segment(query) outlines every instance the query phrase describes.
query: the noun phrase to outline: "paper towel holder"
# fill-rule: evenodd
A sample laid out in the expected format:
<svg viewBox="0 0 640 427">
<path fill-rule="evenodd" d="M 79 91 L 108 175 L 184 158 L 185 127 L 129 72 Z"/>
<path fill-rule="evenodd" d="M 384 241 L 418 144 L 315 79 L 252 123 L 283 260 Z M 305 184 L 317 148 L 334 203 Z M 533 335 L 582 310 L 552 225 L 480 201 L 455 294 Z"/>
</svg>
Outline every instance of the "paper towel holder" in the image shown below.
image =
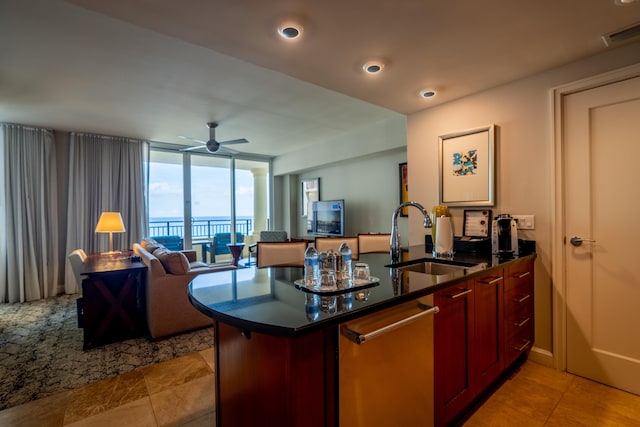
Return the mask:
<svg viewBox="0 0 640 427">
<path fill-rule="evenodd" d="M 435 219 L 437 225 L 436 238 L 433 243 L 432 256 L 436 258 L 452 259 L 454 256 L 453 246 L 454 242 L 452 217 L 443 215 Z M 444 242 L 440 242 L 440 237 L 445 237 Z M 445 232 L 447 236 L 443 236 Z"/>
</svg>

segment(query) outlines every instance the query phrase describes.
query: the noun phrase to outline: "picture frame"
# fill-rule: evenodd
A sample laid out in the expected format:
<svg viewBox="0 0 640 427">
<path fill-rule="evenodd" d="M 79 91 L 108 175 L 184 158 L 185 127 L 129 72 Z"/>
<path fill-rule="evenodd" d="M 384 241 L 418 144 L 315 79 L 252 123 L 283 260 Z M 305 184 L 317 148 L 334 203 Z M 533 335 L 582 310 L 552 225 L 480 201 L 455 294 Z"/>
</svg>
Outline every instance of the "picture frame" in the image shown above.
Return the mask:
<svg viewBox="0 0 640 427">
<path fill-rule="evenodd" d="M 399 200 L 400 204 L 408 201 L 408 166 L 407 162 L 399 163 Z M 401 210 L 400 216 L 404 217 L 408 216 L 408 207 L 406 207 Z"/>
<path fill-rule="evenodd" d="M 311 179 L 303 179 L 301 182 L 301 216 L 307 216 L 311 209 L 311 203 L 320 200 L 320 178 L 313 178 Z"/>
<path fill-rule="evenodd" d="M 481 209 L 477 210 L 464 210 L 463 237 L 476 238 L 489 238 L 491 231 L 492 211 L 488 209 Z"/>
<path fill-rule="evenodd" d="M 439 198 L 440 204 L 452 207 L 468 207 L 495 206 L 495 124 L 490 125 L 439 136 Z"/>
</svg>

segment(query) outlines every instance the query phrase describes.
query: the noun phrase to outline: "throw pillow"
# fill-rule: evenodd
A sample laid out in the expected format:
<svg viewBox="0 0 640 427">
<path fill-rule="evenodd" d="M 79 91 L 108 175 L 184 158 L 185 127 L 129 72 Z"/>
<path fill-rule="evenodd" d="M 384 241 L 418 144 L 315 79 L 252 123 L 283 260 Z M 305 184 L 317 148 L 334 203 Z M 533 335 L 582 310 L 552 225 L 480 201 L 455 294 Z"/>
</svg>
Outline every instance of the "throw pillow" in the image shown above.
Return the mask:
<svg viewBox="0 0 640 427">
<path fill-rule="evenodd" d="M 157 249 L 163 246 L 152 238 L 143 238 L 140 243 L 140 244 L 144 249 L 150 253 L 152 253 Z"/>
<path fill-rule="evenodd" d="M 180 252 L 170 251 L 164 248 L 160 248 L 154 251 L 153 255 L 157 257 L 163 265 L 166 271 L 172 274 L 186 274 L 189 270 L 190 266 L 187 258 L 184 254 Z"/>
</svg>

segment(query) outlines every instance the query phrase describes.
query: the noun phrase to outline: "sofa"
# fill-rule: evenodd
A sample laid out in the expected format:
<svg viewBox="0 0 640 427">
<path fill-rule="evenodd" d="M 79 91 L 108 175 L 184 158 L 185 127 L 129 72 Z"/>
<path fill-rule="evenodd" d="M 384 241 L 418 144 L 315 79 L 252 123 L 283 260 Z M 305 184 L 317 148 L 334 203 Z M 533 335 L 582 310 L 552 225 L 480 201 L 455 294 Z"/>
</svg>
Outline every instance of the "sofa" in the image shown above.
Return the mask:
<svg viewBox="0 0 640 427">
<path fill-rule="evenodd" d="M 231 265 L 216 267 L 211 267 L 204 263 L 196 261 L 196 252 L 192 250 L 172 251 L 150 238 L 146 238 L 139 243 L 134 243 L 133 251 L 148 268 L 145 295 L 146 316 L 148 328 L 152 339 L 156 339 L 173 335 L 195 329 L 212 325 L 213 321 L 193 307 L 188 298 L 187 290 L 190 282 L 193 278 L 200 274 L 237 268 Z"/>
</svg>

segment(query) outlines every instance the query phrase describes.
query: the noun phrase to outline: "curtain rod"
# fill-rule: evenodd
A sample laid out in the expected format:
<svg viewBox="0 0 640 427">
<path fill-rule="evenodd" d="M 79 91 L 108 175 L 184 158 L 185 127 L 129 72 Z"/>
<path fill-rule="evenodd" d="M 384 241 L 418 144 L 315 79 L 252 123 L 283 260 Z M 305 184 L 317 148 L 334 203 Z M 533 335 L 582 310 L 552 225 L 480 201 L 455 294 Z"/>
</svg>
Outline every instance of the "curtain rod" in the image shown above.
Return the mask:
<svg viewBox="0 0 640 427">
<path fill-rule="evenodd" d="M 30 125 L 25 125 L 14 123 L 10 123 L 2 122 L 0 125 L 7 126 L 15 127 L 19 127 L 26 130 L 44 130 L 52 132 L 54 132 L 54 129 L 50 128 L 38 127 Z"/>
</svg>

